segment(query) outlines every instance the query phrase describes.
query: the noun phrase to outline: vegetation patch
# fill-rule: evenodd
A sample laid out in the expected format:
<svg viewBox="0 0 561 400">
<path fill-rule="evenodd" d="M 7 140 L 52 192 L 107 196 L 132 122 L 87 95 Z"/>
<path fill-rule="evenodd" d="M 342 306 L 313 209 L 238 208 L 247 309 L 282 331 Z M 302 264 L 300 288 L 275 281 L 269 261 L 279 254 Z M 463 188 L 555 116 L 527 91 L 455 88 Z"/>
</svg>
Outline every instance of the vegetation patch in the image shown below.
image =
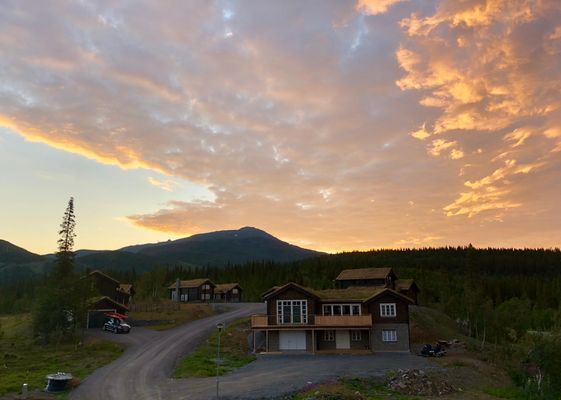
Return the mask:
<svg viewBox="0 0 561 400">
<path fill-rule="evenodd" d="M 222 375 L 241 367 L 255 360 L 255 355 L 248 353 L 248 348 L 247 337 L 249 333 L 249 318 L 244 318 L 228 324 L 220 335 L 220 365 L 218 369 L 218 374 Z M 214 332 L 207 341 L 202 344 L 192 353 L 180 361 L 175 370 L 174 377 L 178 378 L 215 376 L 217 372 L 216 363 L 218 339 L 218 332 Z"/>
<path fill-rule="evenodd" d="M 167 330 L 192 321 L 210 316 L 216 313 L 210 304 L 180 304 L 179 309 L 163 308 L 159 310 L 156 306 L 153 310 L 147 311 L 133 311 L 129 313 L 132 325 L 141 326 L 156 330 Z"/>
<path fill-rule="evenodd" d="M 330 381 L 315 385 L 310 385 L 298 393 L 285 397 L 285 399 L 296 400 L 355 400 L 360 399 L 379 400 L 383 399 L 402 400 L 417 400 L 421 398 L 407 395 L 402 395 L 387 388 L 384 384 L 383 380 L 377 379 L 355 378 L 341 378 L 341 379 Z"/>
<path fill-rule="evenodd" d="M 82 379 L 95 370 L 119 357 L 123 350 L 119 345 L 110 342 L 98 340 L 92 340 L 81 343 L 74 343 L 39 345 L 34 342 L 31 335 L 31 316 L 27 314 L 17 314 L 19 315 L 0 316 L 1 329 L 0 352 L 0 396 L 20 392 L 22 383 L 28 383 L 30 390 L 44 389 L 46 383 L 45 378 L 47 374 L 60 371 L 69 372 L 78 380 Z"/>
</svg>

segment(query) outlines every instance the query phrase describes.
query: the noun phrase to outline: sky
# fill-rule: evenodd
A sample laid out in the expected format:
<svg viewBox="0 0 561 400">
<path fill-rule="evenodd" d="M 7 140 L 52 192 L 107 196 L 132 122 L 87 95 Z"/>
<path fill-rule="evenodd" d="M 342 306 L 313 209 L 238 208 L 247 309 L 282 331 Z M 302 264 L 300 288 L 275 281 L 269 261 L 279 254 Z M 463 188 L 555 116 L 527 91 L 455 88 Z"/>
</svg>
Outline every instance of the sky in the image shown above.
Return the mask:
<svg viewBox="0 0 561 400">
<path fill-rule="evenodd" d="M 209 231 L 255 226 L 296 245 L 329 252 L 383 248 L 464 245 L 507 247 L 561 247 L 561 3 L 557 0 L 443 0 L 133 1 L 6 1 L 1 1 L 0 32 L 0 238 L 41 254 L 56 250 L 57 230 L 69 197 L 74 195 L 77 221 L 76 248 L 114 249 L 131 244 L 166 240 Z"/>
</svg>

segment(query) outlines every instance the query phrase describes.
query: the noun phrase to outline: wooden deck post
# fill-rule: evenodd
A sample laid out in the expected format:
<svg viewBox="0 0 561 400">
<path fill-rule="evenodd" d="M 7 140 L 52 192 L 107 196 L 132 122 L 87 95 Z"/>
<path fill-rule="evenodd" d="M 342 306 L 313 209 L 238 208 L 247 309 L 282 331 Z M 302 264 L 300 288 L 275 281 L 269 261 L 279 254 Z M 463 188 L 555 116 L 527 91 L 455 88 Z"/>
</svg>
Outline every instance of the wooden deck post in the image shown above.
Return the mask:
<svg viewBox="0 0 561 400">
<path fill-rule="evenodd" d="M 316 350 L 316 345 L 315 330 L 312 329 L 312 354 L 315 354 Z"/>
<path fill-rule="evenodd" d="M 266 353 L 270 352 L 269 351 L 269 332 L 270 331 L 266 330 Z"/>
</svg>

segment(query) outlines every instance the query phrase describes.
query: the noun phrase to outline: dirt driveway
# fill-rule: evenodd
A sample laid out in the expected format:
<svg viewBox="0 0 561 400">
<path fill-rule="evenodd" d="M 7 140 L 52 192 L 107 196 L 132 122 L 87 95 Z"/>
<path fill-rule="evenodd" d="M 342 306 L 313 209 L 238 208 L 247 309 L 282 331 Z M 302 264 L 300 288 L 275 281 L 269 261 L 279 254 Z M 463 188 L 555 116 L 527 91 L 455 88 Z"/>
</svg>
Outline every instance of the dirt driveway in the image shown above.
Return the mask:
<svg viewBox="0 0 561 400">
<path fill-rule="evenodd" d="M 409 354 L 399 353 L 381 353 L 370 355 L 312 355 L 304 354 L 259 356 L 256 361 L 232 373 L 220 378 L 220 399 L 259 399 L 280 396 L 329 379 L 339 377 L 382 377 L 391 370 L 413 368 L 427 369 L 434 367 L 427 359 Z M 169 380 L 165 392 L 168 399 L 210 399 L 215 398 L 216 388 L 216 378 L 196 378 L 198 379 Z"/>
<path fill-rule="evenodd" d="M 130 335 L 114 335 L 98 332 L 94 334 L 128 344 L 127 348 L 121 357 L 112 363 L 96 371 L 84 380 L 80 386 L 71 393 L 70 399 L 103 400 L 209 399 L 216 397 L 216 378 L 171 379 L 172 370 L 178 359 L 191 351 L 214 330 L 217 322 L 226 322 L 264 310 L 264 304 L 239 304 L 233 306 L 231 311 L 192 322 L 168 331 L 157 332 L 135 327 Z M 220 378 L 221 399 L 235 398 L 240 399 L 265 398 L 281 395 L 336 376 L 382 376 L 390 370 L 400 368 L 426 368 L 430 365 L 426 359 L 408 354 L 381 353 L 372 355 L 352 356 L 294 354 L 290 355 L 262 355 L 254 362 L 232 373 Z"/>
<path fill-rule="evenodd" d="M 135 327 L 129 335 L 116 335 L 105 333 L 102 337 L 125 343 L 128 346 L 123 355 L 110 364 L 97 370 L 85 379 L 80 386 L 71 393 L 70 399 L 99 400 L 142 400 L 171 399 L 165 394 L 173 368 L 179 358 L 190 352 L 215 329 L 218 322 L 227 322 L 256 313 L 264 311 L 264 305 L 260 303 L 241 303 L 230 305 L 231 310 L 224 313 L 205 318 L 188 323 L 168 331 L 157 332 Z M 99 330 L 95 335 L 103 334 Z"/>
</svg>

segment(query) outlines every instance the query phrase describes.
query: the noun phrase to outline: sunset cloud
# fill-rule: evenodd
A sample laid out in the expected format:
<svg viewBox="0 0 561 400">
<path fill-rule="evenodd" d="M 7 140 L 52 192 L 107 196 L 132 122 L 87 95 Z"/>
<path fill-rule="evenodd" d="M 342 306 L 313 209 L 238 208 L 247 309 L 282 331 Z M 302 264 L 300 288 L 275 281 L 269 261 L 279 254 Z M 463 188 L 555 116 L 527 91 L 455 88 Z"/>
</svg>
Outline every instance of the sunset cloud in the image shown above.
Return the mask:
<svg viewBox="0 0 561 400">
<path fill-rule="evenodd" d="M 463 243 L 475 235 L 488 245 L 501 238 L 510 244 L 532 231 L 531 241 L 543 230 L 555 231 L 555 219 L 539 219 L 535 213 L 559 214 L 560 194 L 552 190 L 559 181 L 561 141 L 561 64 L 560 5 L 556 1 L 488 0 L 421 2 L 389 0 L 326 3 L 321 7 L 307 2 L 173 2 L 168 6 L 128 1 L 113 5 L 95 1 L 41 6 L 24 2 L 9 3 L 0 15 L 0 126 L 23 137 L 126 170 L 145 169 L 142 186 L 152 185 L 173 194 L 150 190 L 174 199 L 166 203 L 146 204 L 131 211 L 126 219 L 139 228 L 179 235 L 253 225 L 290 240 L 328 251 L 377 247 Z M 207 188 L 211 196 L 194 200 L 180 192 L 189 182 Z"/>
</svg>

